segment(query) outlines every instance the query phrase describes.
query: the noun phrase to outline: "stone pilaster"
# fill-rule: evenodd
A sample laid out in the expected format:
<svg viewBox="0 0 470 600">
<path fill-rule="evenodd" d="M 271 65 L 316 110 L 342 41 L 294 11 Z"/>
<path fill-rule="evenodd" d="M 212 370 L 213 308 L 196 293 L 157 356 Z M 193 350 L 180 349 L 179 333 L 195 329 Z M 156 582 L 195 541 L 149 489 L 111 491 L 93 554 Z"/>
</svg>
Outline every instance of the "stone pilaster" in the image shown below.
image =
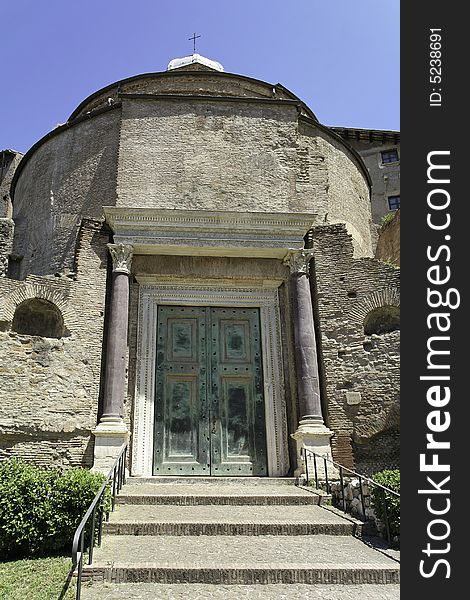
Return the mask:
<svg viewBox="0 0 470 600">
<path fill-rule="evenodd" d="M 120 245 L 108 244 L 109 251 L 113 262 L 111 297 L 107 335 L 107 349 L 104 378 L 103 412 L 98 425 L 93 432 L 95 436 L 94 463 L 94 469 L 102 471 L 108 471 L 123 445 L 128 440 L 129 434 L 127 427 L 123 420 L 123 404 L 125 393 L 127 358 L 127 344 L 129 297 L 129 279 L 133 249 L 132 245 Z"/>
<path fill-rule="evenodd" d="M 298 466 L 295 472 L 295 476 L 303 476 L 305 472 L 305 467 L 301 451 L 305 448 L 331 459 L 330 439 L 333 433 L 325 426 L 322 411 L 320 389 L 318 360 L 311 293 L 309 279 L 309 263 L 314 251 L 306 249 L 289 251 L 284 261 L 289 267 L 291 272 L 290 281 L 294 321 L 294 334 L 298 397 L 299 398 L 300 418 L 297 430 L 292 436 L 296 440 Z M 320 477 L 324 476 L 323 461 L 320 461 L 318 472 Z"/>
</svg>

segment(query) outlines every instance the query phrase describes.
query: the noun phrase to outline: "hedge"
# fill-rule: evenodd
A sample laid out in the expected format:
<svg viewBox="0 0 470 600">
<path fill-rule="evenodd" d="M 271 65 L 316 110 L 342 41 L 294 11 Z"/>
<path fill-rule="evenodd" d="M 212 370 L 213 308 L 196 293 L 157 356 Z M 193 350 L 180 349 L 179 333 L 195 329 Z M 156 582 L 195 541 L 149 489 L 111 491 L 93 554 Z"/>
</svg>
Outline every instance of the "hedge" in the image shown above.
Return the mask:
<svg viewBox="0 0 470 600">
<path fill-rule="evenodd" d="M 386 493 L 386 498 L 391 539 L 400 537 L 400 497 Z M 381 485 L 390 489 L 400 494 L 400 470 L 383 470 L 373 475 L 372 480 Z M 372 485 L 371 494 L 371 501 L 376 517 L 383 523 L 385 523 L 385 515 L 384 498 L 381 489 Z"/>
<path fill-rule="evenodd" d="M 66 470 L 40 468 L 19 460 L 13 459 L 0 463 L 0 559 L 47 555 L 70 548 L 74 532 L 105 478 L 102 474 L 94 473 L 82 468 L 73 468 Z"/>
</svg>

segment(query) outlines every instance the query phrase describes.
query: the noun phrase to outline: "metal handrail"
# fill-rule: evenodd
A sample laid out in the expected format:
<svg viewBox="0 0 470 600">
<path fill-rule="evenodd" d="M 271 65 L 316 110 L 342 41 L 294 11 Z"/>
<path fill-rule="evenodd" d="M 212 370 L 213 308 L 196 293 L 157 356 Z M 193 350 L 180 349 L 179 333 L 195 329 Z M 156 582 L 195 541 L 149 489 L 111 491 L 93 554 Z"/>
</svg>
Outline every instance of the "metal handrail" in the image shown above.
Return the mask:
<svg viewBox="0 0 470 600">
<path fill-rule="evenodd" d="M 359 482 L 359 493 L 362 510 L 362 521 L 367 521 L 365 502 L 365 495 L 363 492 L 363 482 L 367 482 L 369 486 L 374 486 L 380 489 L 384 508 L 384 517 L 387 540 L 391 545 L 391 539 L 389 517 L 389 509 L 387 503 L 387 494 L 400 498 L 400 494 L 395 491 L 380 484 L 371 479 L 352 470 L 324 456 L 315 453 L 307 448 L 302 448 L 302 452 L 304 457 L 306 481 L 310 481 L 307 455 L 313 455 L 315 488 L 319 489 L 319 483 L 320 479 L 318 473 L 317 458 L 323 461 L 325 477 L 326 492 L 331 493 L 331 483 L 328 477 L 328 468 L 327 464 L 330 463 L 338 470 L 341 490 L 341 502 L 343 512 L 348 512 L 346 499 L 344 491 L 344 472 L 357 478 Z"/>
<path fill-rule="evenodd" d="M 96 531 L 96 517 L 98 512 L 98 530 L 97 545 L 101 545 L 103 518 L 109 519 L 109 511 L 105 511 L 104 505 L 106 490 L 111 483 L 111 512 L 114 511 L 116 497 L 119 493 L 126 480 L 125 468 L 127 452 L 127 444 L 125 444 L 106 477 L 77 528 L 74 535 L 72 547 L 72 570 L 77 569 L 77 577 L 76 600 L 80 600 L 81 596 L 81 587 L 84 553 L 88 549 L 88 564 L 92 564 L 93 550 L 95 545 Z M 86 527 L 90 519 L 91 516 L 91 529 L 89 538 L 85 547 Z"/>
</svg>

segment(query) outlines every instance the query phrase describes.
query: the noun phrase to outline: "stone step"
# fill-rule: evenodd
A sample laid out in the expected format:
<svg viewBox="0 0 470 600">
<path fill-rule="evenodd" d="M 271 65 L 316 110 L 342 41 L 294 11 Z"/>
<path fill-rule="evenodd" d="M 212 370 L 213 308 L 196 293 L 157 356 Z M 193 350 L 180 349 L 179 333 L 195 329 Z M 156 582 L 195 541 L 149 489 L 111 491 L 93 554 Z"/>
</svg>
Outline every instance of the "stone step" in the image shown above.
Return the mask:
<svg viewBox="0 0 470 600">
<path fill-rule="evenodd" d="M 331 500 L 331 496 L 300 488 L 293 485 L 275 484 L 266 485 L 248 484 L 237 485 L 225 483 L 219 486 L 211 484 L 197 483 L 181 483 L 176 481 L 172 483 L 150 483 L 128 484 L 124 485 L 117 499 L 117 504 L 149 504 L 198 505 L 297 505 L 328 504 Z"/>
<path fill-rule="evenodd" d="M 215 505 L 190 506 L 146 505 L 124 505 L 110 515 L 110 521 L 104 525 L 104 532 L 116 535 L 172 535 L 183 536 L 206 535 L 316 535 L 320 534 L 345 536 L 355 534 L 360 535 L 361 525 L 318 506 L 234 506 L 229 509 L 225 506 Z"/>
<path fill-rule="evenodd" d="M 395 584 L 386 585 L 360 584 L 352 586 L 339 585 L 317 585 L 299 584 L 233 585 L 190 584 L 126 583 L 115 584 L 106 582 L 90 586 L 84 586 L 82 590 L 82 600 L 195 600 L 358 600 L 400 600 L 400 586 Z"/>
<path fill-rule="evenodd" d="M 301 584 L 397 584 L 399 580 L 399 564 L 394 560 L 371 548 L 352 536 L 333 536 L 325 535 L 303 536 L 106 536 L 101 547 L 95 549 L 93 564 L 84 567 L 84 577 L 94 581 L 127 582 L 238 584 L 278 583 Z"/>
<path fill-rule="evenodd" d="M 245 476 L 237 477 L 228 477 L 224 476 L 218 477 L 191 477 L 169 476 L 154 476 L 152 477 L 128 477 L 126 480 L 126 485 L 139 485 L 143 484 L 147 485 L 176 484 L 193 485 L 191 484 L 202 485 L 214 485 L 218 486 L 225 485 L 234 485 L 239 486 L 243 485 L 254 486 L 263 486 L 280 485 L 295 486 L 297 479 L 292 477 L 249 477 Z"/>
</svg>

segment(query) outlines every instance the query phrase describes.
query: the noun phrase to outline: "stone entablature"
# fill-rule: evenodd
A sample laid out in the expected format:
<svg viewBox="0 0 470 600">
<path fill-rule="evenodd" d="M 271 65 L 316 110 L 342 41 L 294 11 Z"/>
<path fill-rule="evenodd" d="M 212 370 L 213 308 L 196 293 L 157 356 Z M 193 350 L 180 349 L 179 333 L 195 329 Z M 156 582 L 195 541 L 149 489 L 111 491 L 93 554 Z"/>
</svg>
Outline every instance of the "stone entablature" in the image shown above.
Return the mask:
<svg viewBox="0 0 470 600">
<path fill-rule="evenodd" d="M 114 233 L 114 239 L 117 244 L 132 244 L 136 254 L 158 254 L 216 256 L 245 256 L 263 258 L 284 258 L 288 248 L 303 246 L 303 236 L 316 220 L 315 214 L 289 213 L 272 213 L 194 210 L 176 210 L 104 207 L 106 218 Z"/>
</svg>

